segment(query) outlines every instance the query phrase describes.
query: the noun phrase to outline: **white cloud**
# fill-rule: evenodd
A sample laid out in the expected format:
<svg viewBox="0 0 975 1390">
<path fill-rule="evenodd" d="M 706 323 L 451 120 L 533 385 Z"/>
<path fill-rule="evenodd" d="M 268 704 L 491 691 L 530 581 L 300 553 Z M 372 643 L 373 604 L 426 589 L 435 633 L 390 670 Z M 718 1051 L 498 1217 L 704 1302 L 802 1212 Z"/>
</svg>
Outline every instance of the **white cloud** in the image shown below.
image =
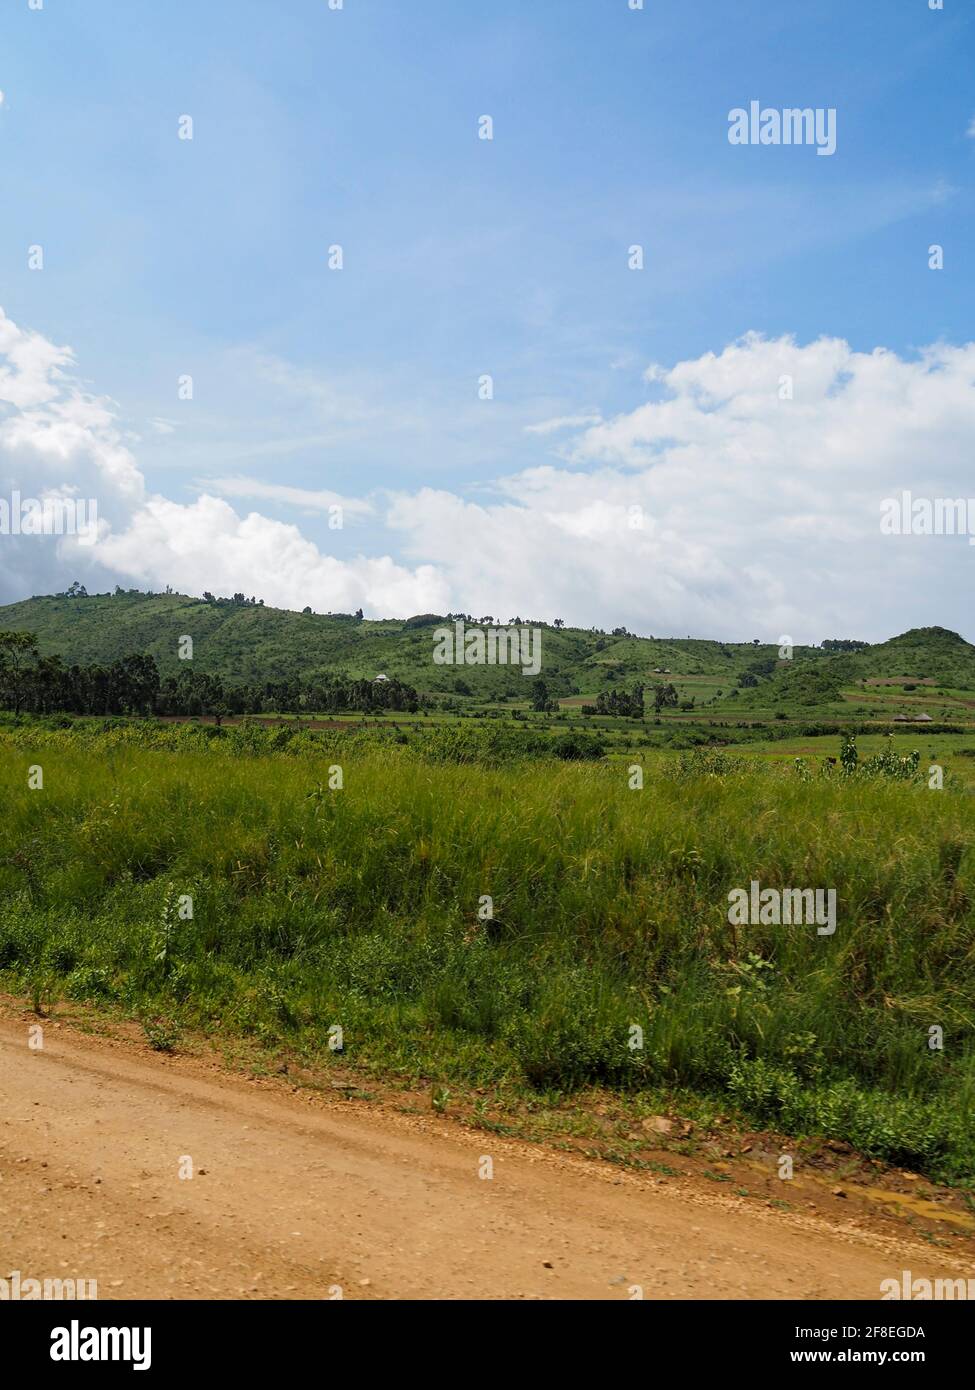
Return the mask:
<svg viewBox="0 0 975 1390">
<path fill-rule="evenodd" d="M 544 435 L 572 428 L 578 428 L 601 422 L 602 418 L 600 414 L 590 414 L 558 417 L 524 427 L 526 433 Z"/>
<path fill-rule="evenodd" d="M 908 360 L 884 349 L 860 353 L 838 338 L 805 343 L 750 334 L 717 353 L 652 369 L 655 399 L 609 419 L 587 414 L 542 423 L 567 431 L 559 461 L 500 477 L 474 501 L 450 487 L 421 487 L 357 498 L 257 479 L 221 476 L 190 504 L 148 494 L 111 402 L 82 393 L 73 377 L 73 355 L 0 317 L 0 481 L 6 489 L 97 497 L 102 530 L 97 544 L 79 551 L 72 542 L 0 537 L 0 593 L 9 600 L 91 574 L 154 587 L 255 593 L 271 605 L 347 611 L 362 606 L 371 617 L 453 610 L 548 618 L 647 632 L 813 641 L 829 636 L 880 638 L 910 626 L 936 622 L 966 630 L 975 554 L 962 538 L 890 538 L 880 534 L 880 502 L 904 489 L 926 497 L 968 497 L 975 422 L 975 346 L 936 345 Z M 370 522 L 375 555 L 329 556 L 294 524 L 234 509 L 234 498 L 266 499 L 318 518 L 336 501 Z"/>
<path fill-rule="evenodd" d="M 20 330 L 0 308 L 0 358 L 6 359 L 4 365 L 0 365 L 0 402 L 22 409 L 46 403 L 56 398 L 64 377 L 63 369 L 73 366 L 73 354 L 69 348 L 58 348 L 36 333 Z"/>
<path fill-rule="evenodd" d="M 12 503 L 14 492 L 41 501 L 67 497 L 97 504 L 99 532 L 109 530 L 113 520 L 123 522 L 144 497 L 143 479 L 118 427 L 112 403 L 81 391 L 71 375 L 75 358 L 69 348 L 55 346 L 41 335 L 21 329 L 0 310 L 0 494 Z M 64 567 L 81 570 L 89 566 L 96 547 L 87 545 L 79 551 L 77 538 L 4 535 L 0 537 L 0 596 L 9 601 L 64 585 Z"/>
<path fill-rule="evenodd" d="M 224 500 L 205 494 L 188 506 L 154 496 L 133 516 L 127 528 L 100 541 L 96 558 L 115 572 L 155 587 L 167 581 L 182 591 L 200 595 L 206 589 L 225 595 L 239 590 L 262 597 L 268 605 L 298 609 L 310 604 L 316 610 L 352 611 L 361 606 L 373 613 L 415 613 L 446 603 L 446 584 L 430 565 L 421 565 L 411 572 L 386 556 L 343 561 L 321 553 L 295 526 L 275 521 L 254 512 L 242 517 Z"/>
<path fill-rule="evenodd" d="M 18 488 L 24 496 L 70 495 L 96 500 L 100 535 L 96 544 L 80 547 L 73 537 L 0 536 L 0 596 L 7 601 L 65 586 L 72 579 L 93 574 L 159 588 L 168 583 L 190 593 L 244 591 L 261 595 L 269 605 L 341 610 L 363 606 L 376 613 L 414 612 L 445 604 L 447 583 L 427 564 L 408 570 L 388 556 L 337 559 L 324 554 L 296 528 L 254 513 L 241 517 L 225 500 L 205 494 L 189 506 L 147 494 L 144 478 L 123 440 L 114 403 L 82 392 L 72 375 L 73 353 L 15 325 L 0 310 L 0 491 L 8 497 Z M 319 507 L 327 494 L 248 483 L 249 493 Z M 368 513 L 371 503 L 357 499 L 340 499 L 356 514 Z"/>
<path fill-rule="evenodd" d="M 207 480 L 203 487 L 222 496 L 242 498 L 261 498 L 297 507 L 307 512 L 329 513 L 331 507 L 340 506 L 345 514 L 353 516 L 371 515 L 375 508 L 369 500 L 349 497 L 327 490 L 312 490 L 271 483 L 244 477 L 226 477 Z"/>
<path fill-rule="evenodd" d="M 961 538 L 885 538 L 879 531 L 880 502 L 904 488 L 925 496 L 968 496 L 971 487 L 970 442 L 975 436 L 975 347 L 934 347 L 910 362 L 884 350 L 859 354 L 841 340 L 823 338 L 807 345 L 751 334 L 724 349 L 653 373 L 663 398 L 580 432 L 567 452 L 573 468 L 535 468 L 498 481 L 499 504 L 472 506 L 447 493 L 429 491 L 398 497 L 390 522 L 403 532 L 405 554 L 437 562 L 447 570 L 457 605 L 475 611 L 523 611 L 645 631 L 774 637 L 783 631 L 810 642 L 833 634 L 881 637 L 922 622 L 965 628 L 974 555 Z M 793 400 L 779 398 L 791 377 Z"/>
</svg>

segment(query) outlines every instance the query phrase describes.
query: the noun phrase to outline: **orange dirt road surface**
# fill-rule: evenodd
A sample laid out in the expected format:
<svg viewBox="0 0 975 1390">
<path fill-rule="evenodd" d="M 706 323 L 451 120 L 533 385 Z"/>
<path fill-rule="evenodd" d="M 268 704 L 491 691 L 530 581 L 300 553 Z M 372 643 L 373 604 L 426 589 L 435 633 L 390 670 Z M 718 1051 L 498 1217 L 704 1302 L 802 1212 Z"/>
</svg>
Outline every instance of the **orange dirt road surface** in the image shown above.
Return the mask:
<svg viewBox="0 0 975 1390">
<path fill-rule="evenodd" d="M 190 1057 L 162 1057 L 132 1043 L 95 1037 L 56 1022 L 8 1012 L 0 1021 L 0 1277 L 97 1279 L 99 1299 L 616 1299 L 726 1299 L 880 1298 L 880 1282 L 909 1268 L 915 1276 L 944 1277 L 962 1267 L 930 1248 L 825 1221 L 753 1208 L 692 1183 L 665 1183 L 463 1127 L 435 1116 L 409 1116 L 338 1098 L 334 1102 L 252 1082 Z M 42 1022 L 43 1049 L 28 1048 L 28 1028 Z M 194 1164 L 191 1180 L 178 1176 L 186 1157 Z M 493 1163 L 493 1178 L 479 1177 L 486 1157 Z"/>
</svg>

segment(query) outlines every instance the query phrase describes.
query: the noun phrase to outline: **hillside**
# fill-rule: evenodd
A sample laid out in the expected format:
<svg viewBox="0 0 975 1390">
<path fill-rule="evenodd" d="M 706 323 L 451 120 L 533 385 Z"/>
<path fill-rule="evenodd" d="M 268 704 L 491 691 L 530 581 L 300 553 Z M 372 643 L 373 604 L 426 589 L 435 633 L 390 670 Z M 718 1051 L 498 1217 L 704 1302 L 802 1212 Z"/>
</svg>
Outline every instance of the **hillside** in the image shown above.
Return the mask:
<svg viewBox="0 0 975 1390">
<path fill-rule="evenodd" d="M 151 653 L 163 675 L 179 670 L 178 642 L 186 634 L 194 640 L 194 670 L 234 681 L 260 681 L 298 675 L 312 677 L 327 672 L 370 678 L 382 672 L 431 693 L 472 693 L 484 698 L 525 697 L 528 682 L 517 667 L 434 665 L 434 631 L 445 618 L 375 621 L 291 611 L 247 604 L 217 604 L 180 594 L 144 594 L 133 591 L 110 595 L 37 597 L 0 609 L 0 629 L 36 633 L 42 655 L 58 655 L 67 663 L 106 663 L 135 652 Z M 712 677 L 729 687 L 756 659 L 776 657 L 776 647 L 705 640 L 642 638 L 543 625 L 543 673 L 553 692 L 562 696 L 594 694 L 610 686 L 663 679 L 667 676 Z M 797 649 L 797 657 L 824 659 L 817 649 Z"/>
<path fill-rule="evenodd" d="M 958 634 L 940 627 L 928 627 L 911 630 L 884 643 L 874 646 L 852 658 L 858 678 L 890 678 L 904 676 L 934 680 L 943 685 L 963 689 L 975 689 L 975 648 Z"/>
<path fill-rule="evenodd" d="M 107 663 L 136 652 L 152 654 L 163 676 L 179 671 L 178 643 L 184 635 L 194 638 L 194 671 L 237 683 L 335 674 L 369 679 L 382 672 L 430 693 L 469 695 L 484 699 L 525 698 L 529 683 L 516 666 L 440 666 L 433 663 L 434 630 L 447 620 L 429 614 L 407 620 L 358 620 L 351 616 L 301 613 L 247 603 L 215 602 L 183 595 L 119 592 L 115 594 L 35 597 L 0 609 L 0 630 L 29 631 L 37 635 L 42 655 L 58 655 L 67 663 Z M 755 642 L 727 643 L 705 639 L 641 637 L 542 624 L 543 674 L 553 696 L 593 696 L 608 687 L 674 681 L 682 693 L 723 705 L 732 693 L 737 709 L 823 706 L 841 698 L 841 690 L 856 690 L 862 681 L 927 680 L 955 689 L 975 689 L 975 648 L 957 634 L 938 627 L 915 629 L 857 653 L 828 654 L 819 648 L 796 647 L 792 662 L 779 662 L 777 646 Z"/>
<path fill-rule="evenodd" d="M 773 707 L 821 707 L 839 699 L 843 688 L 852 686 L 859 677 L 853 657 L 845 655 L 823 657 L 818 663 L 798 661 L 784 662 L 766 679 L 760 680 L 758 686 L 741 690 L 736 701 L 738 708 L 747 709 Z"/>
</svg>

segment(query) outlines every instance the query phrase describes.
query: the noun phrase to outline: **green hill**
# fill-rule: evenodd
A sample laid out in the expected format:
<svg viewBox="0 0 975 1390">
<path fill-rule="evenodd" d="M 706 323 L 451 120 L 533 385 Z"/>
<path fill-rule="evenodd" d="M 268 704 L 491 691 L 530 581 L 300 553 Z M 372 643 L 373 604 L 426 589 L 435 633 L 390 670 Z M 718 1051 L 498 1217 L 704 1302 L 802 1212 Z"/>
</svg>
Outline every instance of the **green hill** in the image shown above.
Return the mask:
<svg viewBox="0 0 975 1390">
<path fill-rule="evenodd" d="M 525 697 L 528 682 L 517 666 L 439 666 L 433 663 L 434 631 L 448 619 L 428 614 L 405 620 L 357 620 L 350 615 L 320 615 L 240 603 L 217 603 L 178 594 L 147 594 L 131 591 L 109 595 L 36 597 L 0 609 L 0 630 L 30 631 L 37 636 L 42 655 L 59 655 L 66 663 L 107 663 L 135 652 L 151 653 L 163 675 L 179 670 L 179 639 L 192 636 L 195 671 L 247 682 L 337 672 L 354 678 L 397 677 L 428 693 L 471 693 L 483 698 Z M 690 639 L 653 639 L 533 623 L 542 628 L 543 673 L 554 695 L 593 694 L 615 685 L 712 675 L 729 685 L 758 655 L 774 656 L 776 648 Z"/>
<path fill-rule="evenodd" d="M 741 709 L 769 708 L 822 707 L 840 699 L 842 688 L 852 686 L 857 676 L 852 658 L 846 655 L 825 657 L 815 663 L 797 660 L 782 664 L 766 680 L 760 680 L 757 686 L 741 690 L 736 697 L 736 706 Z"/>
<path fill-rule="evenodd" d="M 840 710 L 853 702 L 875 714 L 887 707 L 891 715 L 903 711 L 916 713 L 925 700 L 932 708 L 932 717 L 947 717 L 965 707 L 964 697 L 950 693 L 975 689 L 975 648 L 958 634 L 938 626 L 911 630 L 885 642 L 858 651 L 825 654 L 815 663 L 799 660 L 781 664 L 752 681 L 745 674 L 746 687 L 726 694 L 720 704 L 741 711 L 772 710 L 792 712 Z"/>
<path fill-rule="evenodd" d="M 931 679 L 942 685 L 963 689 L 975 689 L 975 647 L 955 632 L 939 627 L 925 627 L 911 630 L 856 655 L 854 659 L 857 677 L 875 678 L 912 677 L 916 679 Z"/>
<path fill-rule="evenodd" d="M 30 631 L 37 636 L 42 655 L 58 655 L 67 663 L 107 663 L 136 652 L 152 654 L 163 676 L 180 670 L 179 639 L 193 637 L 194 670 L 234 683 L 334 674 L 353 678 L 396 677 L 428 693 L 470 694 L 481 699 L 525 698 L 529 683 L 516 666 L 440 666 L 433 663 L 434 631 L 448 620 L 430 613 L 406 620 L 361 620 L 349 615 L 301 613 L 249 603 L 119 590 L 116 594 L 39 596 L 0 609 L 0 630 Z M 643 637 L 543 624 L 524 618 L 542 629 L 542 673 L 553 696 L 591 696 L 611 687 L 674 681 L 684 693 L 736 690 L 737 707 L 824 704 L 863 679 L 895 677 L 933 678 L 946 685 L 975 688 L 975 649 L 957 634 L 938 628 L 916 629 L 859 653 L 831 655 L 818 648 L 796 648 L 792 663 L 779 663 L 777 646 L 755 642 L 729 643 L 703 639 Z"/>
</svg>

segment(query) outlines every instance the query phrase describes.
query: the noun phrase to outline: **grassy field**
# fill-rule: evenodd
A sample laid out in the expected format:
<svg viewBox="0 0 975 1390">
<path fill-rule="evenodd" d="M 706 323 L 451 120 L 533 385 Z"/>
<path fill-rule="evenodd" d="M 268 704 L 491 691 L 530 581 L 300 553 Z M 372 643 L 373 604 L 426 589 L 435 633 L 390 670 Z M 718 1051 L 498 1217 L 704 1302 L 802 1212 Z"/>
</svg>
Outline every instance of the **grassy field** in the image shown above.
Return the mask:
<svg viewBox="0 0 975 1390">
<path fill-rule="evenodd" d="M 564 1097 L 593 1084 L 628 1093 L 670 1087 L 716 1098 L 756 1123 L 847 1140 L 861 1151 L 953 1182 L 975 1181 L 975 864 L 970 851 L 974 804 L 960 775 L 933 792 L 925 779 L 795 772 L 793 758 L 816 751 L 802 738 L 723 752 L 646 752 L 643 790 L 634 790 L 624 757 L 549 757 L 532 728 L 492 720 L 440 722 L 422 732 L 278 729 L 7 721 L 0 730 L 0 976 L 41 1003 L 62 994 L 139 1016 L 156 1045 L 169 1046 L 188 1028 L 288 1045 L 326 1061 L 338 1025 L 347 1062 L 379 1074 Z M 755 879 L 764 887 L 836 889 L 836 934 L 818 935 L 815 926 L 729 925 L 728 892 Z M 43 787 L 29 789 L 29 768 L 42 769 Z M 943 1029 L 943 1049 L 929 1047 L 931 1028 Z"/>
</svg>

